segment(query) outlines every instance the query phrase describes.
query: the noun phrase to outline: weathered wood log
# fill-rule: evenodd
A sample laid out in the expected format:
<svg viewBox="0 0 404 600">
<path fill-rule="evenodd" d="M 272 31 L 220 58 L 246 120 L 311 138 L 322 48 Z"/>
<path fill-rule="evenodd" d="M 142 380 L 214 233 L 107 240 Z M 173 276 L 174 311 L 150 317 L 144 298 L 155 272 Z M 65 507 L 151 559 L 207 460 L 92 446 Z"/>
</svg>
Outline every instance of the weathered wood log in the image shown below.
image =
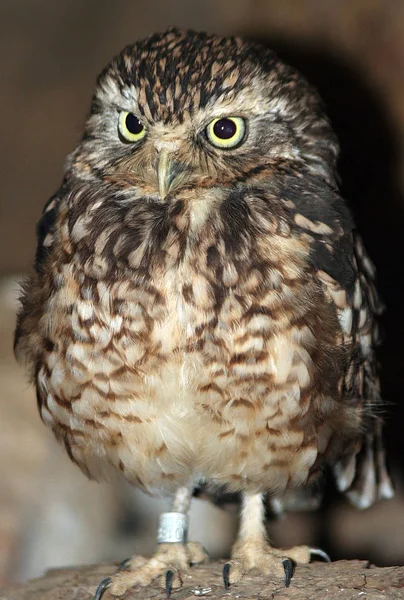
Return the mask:
<svg viewBox="0 0 404 600">
<path fill-rule="evenodd" d="M 195 600 L 200 597 L 215 600 L 220 598 L 253 600 L 355 600 L 385 600 L 404 599 L 404 566 L 382 567 L 374 566 L 365 561 L 339 561 L 328 564 L 319 562 L 297 568 L 289 588 L 283 587 L 280 582 L 269 575 L 265 577 L 252 573 L 226 592 L 222 584 L 222 574 L 223 562 L 214 562 L 192 568 L 184 579 L 183 587 L 173 591 L 172 600 Z M 49 571 L 43 577 L 19 584 L 11 585 L 0 590 L 0 600 L 92 600 L 96 588 L 102 579 L 116 572 L 116 565 L 98 565 L 75 568 L 56 569 Z M 135 600 L 162 599 L 165 593 L 157 583 L 146 588 L 133 588 L 124 595 L 124 600 Z M 111 600 L 111 595 L 106 591 L 102 600 Z"/>
</svg>

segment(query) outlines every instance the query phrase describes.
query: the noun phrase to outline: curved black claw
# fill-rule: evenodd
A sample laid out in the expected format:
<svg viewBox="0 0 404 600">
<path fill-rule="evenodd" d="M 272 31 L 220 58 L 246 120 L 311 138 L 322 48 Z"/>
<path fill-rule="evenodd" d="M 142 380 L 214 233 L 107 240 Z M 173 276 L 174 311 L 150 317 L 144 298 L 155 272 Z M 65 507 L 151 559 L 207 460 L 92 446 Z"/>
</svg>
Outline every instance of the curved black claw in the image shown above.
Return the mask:
<svg viewBox="0 0 404 600">
<path fill-rule="evenodd" d="M 310 556 L 318 556 L 324 560 L 326 562 L 331 562 L 331 558 L 329 556 L 326 552 L 318 548 L 310 548 Z"/>
<path fill-rule="evenodd" d="M 128 559 L 124 559 L 123 561 L 119 563 L 118 568 L 118 572 L 119 572 L 128 568 L 130 564 L 131 558 L 126 558 Z"/>
<path fill-rule="evenodd" d="M 223 579 L 225 590 L 228 591 L 230 587 L 230 575 L 231 565 L 230 563 L 226 563 L 223 568 Z"/>
<path fill-rule="evenodd" d="M 171 570 L 166 571 L 165 582 L 165 587 L 166 597 L 168 600 L 171 596 L 173 584 L 173 580 L 175 575 L 175 572 Z"/>
<path fill-rule="evenodd" d="M 94 600 L 100 600 L 102 596 L 106 589 L 110 586 L 112 582 L 112 578 L 111 577 L 107 577 L 102 581 L 101 582 L 97 588 L 95 595 L 93 599 Z"/>
<path fill-rule="evenodd" d="M 282 561 L 285 573 L 285 587 L 289 587 L 290 585 L 294 570 L 294 565 L 293 561 L 287 558 Z"/>
</svg>

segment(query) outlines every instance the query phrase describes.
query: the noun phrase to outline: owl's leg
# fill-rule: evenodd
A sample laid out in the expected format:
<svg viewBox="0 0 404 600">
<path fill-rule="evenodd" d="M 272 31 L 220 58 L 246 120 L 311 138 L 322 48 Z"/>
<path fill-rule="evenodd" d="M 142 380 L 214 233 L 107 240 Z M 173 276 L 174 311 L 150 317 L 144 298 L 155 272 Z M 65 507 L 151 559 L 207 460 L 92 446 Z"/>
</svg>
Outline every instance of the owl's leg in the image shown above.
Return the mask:
<svg viewBox="0 0 404 600">
<path fill-rule="evenodd" d="M 158 536 L 158 549 L 154 556 L 148 559 L 140 556 L 136 556 L 123 562 L 118 573 L 114 576 L 103 580 L 97 589 L 94 600 L 100 600 L 106 588 L 114 596 L 122 596 L 129 588 L 137 585 L 144 586 L 150 585 L 152 581 L 160 577 L 165 588 L 167 598 L 170 598 L 172 587 L 180 587 L 182 583 L 182 576 L 191 564 L 197 564 L 203 562 L 207 557 L 206 553 L 200 544 L 187 541 L 187 528 L 188 516 L 192 495 L 192 488 L 182 487 L 177 490 L 170 512 L 161 515 Z"/>
<path fill-rule="evenodd" d="M 329 562 L 329 558 L 323 551 L 305 546 L 299 546 L 286 550 L 275 549 L 268 542 L 265 529 L 265 511 L 262 494 L 252 494 L 244 493 L 239 532 L 237 540 L 232 549 L 231 560 L 224 565 L 223 577 L 226 590 L 233 583 L 240 581 L 244 575 L 253 569 L 257 569 L 263 574 L 271 573 L 284 580 L 286 588 L 290 583 L 296 563 L 305 564 L 309 563 L 312 556 L 317 555 Z"/>
</svg>

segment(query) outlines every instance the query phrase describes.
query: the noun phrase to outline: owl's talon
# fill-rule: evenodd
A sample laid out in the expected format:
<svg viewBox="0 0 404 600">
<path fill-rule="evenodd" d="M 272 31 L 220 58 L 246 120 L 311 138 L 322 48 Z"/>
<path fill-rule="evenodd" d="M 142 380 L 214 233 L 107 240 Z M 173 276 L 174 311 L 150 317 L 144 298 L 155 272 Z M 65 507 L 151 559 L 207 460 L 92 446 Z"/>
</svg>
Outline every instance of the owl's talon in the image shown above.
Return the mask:
<svg viewBox="0 0 404 600">
<path fill-rule="evenodd" d="M 172 591 L 173 586 L 173 582 L 175 574 L 176 573 L 172 570 L 168 570 L 166 573 L 165 578 L 165 585 L 166 599 L 170 599 Z"/>
<path fill-rule="evenodd" d="M 230 563 L 226 563 L 223 568 L 223 579 L 225 590 L 228 591 L 230 587 L 230 575 L 231 565 Z"/>
<path fill-rule="evenodd" d="M 125 570 L 129 567 L 131 560 L 131 558 L 127 558 L 120 562 L 118 566 L 118 572 L 123 571 L 121 570 Z"/>
<path fill-rule="evenodd" d="M 331 559 L 327 553 L 319 548 L 309 548 L 310 556 L 310 557 L 314 556 L 318 556 L 324 560 L 324 561 L 329 563 L 332 562 Z"/>
<path fill-rule="evenodd" d="M 94 596 L 93 600 L 100 600 L 104 593 L 106 589 L 111 586 L 112 581 L 112 577 L 108 577 L 101 581 L 101 582 L 98 586 Z"/>
<path fill-rule="evenodd" d="M 289 587 L 290 585 L 294 570 L 294 565 L 293 561 L 287 558 L 282 561 L 283 566 L 285 573 L 285 587 Z"/>
</svg>

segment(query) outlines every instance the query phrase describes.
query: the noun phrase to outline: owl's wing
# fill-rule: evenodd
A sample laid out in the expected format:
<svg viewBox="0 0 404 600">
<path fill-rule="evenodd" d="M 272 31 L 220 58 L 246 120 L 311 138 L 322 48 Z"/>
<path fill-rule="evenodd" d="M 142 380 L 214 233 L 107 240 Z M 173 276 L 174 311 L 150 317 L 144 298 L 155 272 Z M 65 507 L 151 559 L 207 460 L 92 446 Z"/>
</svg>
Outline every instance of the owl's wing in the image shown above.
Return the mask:
<svg viewBox="0 0 404 600">
<path fill-rule="evenodd" d="M 42 272 L 44 262 L 52 247 L 54 238 L 54 227 L 56 222 L 58 209 L 62 195 L 60 191 L 50 198 L 44 207 L 43 212 L 37 226 L 37 246 L 33 273 L 26 280 L 22 282 L 21 299 L 21 305 L 17 317 L 17 324 L 14 339 L 14 349 L 17 359 L 22 360 L 25 353 L 30 354 L 30 350 L 24 341 L 26 331 L 33 331 L 37 328 L 28 326 L 24 328 L 23 323 L 27 321 L 32 324 L 41 317 L 42 309 L 42 301 L 32 290 L 41 290 Z"/>
<path fill-rule="evenodd" d="M 351 398 L 364 409 L 364 432 L 353 451 L 335 464 L 333 468 L 338 489 L 345 493 L 352 504 L 359 508 L 367 508 L 377 500 L 392 497 L 394 492 L 386 467 L 385 454 L 382 437 L 382 421 L 380 415 L 381 406 L 380 389 L 375 349 L 379 342 L 377 317 L 384 310 L 375 286 L 375 269 L 368 256 L 358 233 L 354 230 L 344 235 L 347 239 L 338 241 L 353 250 L 344 256 L 350 263 L 355 275 L 354 280 L 348 288 L 344 288 L 326 269 L 317 264 L 317 275 L 322 283 L 326 296 L 335 306 L 341 328 L 343 344 L 350 349 L 350 360 L 340 384 L 342 395 Z M 344 257 L 339 252 L 339 260 Z"/>
<path fill-rule="evenodd" d="M 318 275 L 323 284 L 326 296 L 335 305 L 341 328 L 344 344 L 351 349 L 350 360 L 341 383 L 341 392 L 364 407 L 364 432 L 354 450 L 334 465 L 334 472 L 338 488 L 345 493 L 352 504 L 358 508 L 366 508 L 382 498 L 390 498 L 395 494 L 386 467 L 385 453 L 382 436 L 381 403 L 377 361 L 375 351 L 380 339 L 376 318 L 383 312 L 383 306 L 377 293 L 375 282 L 375 269 L 367 254 L 360 237 L 356 231 L 349 232 L 351 246 L 353 250 L 351 262 L 355 272 L 355 281 L 350 290 L 342 289 L 337 282 L 324 271 L 318 271 Z"/>
<path fill-rule="evenodd" d="M 382 434 L 381 403 L 379 382 L 375 352 L 379 339 L 376 317 L 382 312 L 383 306 L 378 296 L 375 285 L 375 270 L 365 250 L 361 238 L 354 230 L 346 234 L 341 247 L 336 244 L 330 245 L 335 262 L 326 259 L 326 253 L 319 247 L 320 252 L 314 254 L 316 272 L 327 298 L 335 306 L 341 327 L 342 342 L 350 351 L 350 361 L 340 382 L 341 394 L 352 399 L 353 404 L 364 406 L 364 430 L 355 447 L 333 465 L 333 471 L 338 489 L 345 494 L 354 506 L 361 509 L 367 508 L 379 499 L 390 498 L 395 494 L 386 466 Z M 311 487 L 288 491 L 282 495 L 268 498 L 270 509 L 275 515 L 285 511 L 315 510 L 322 502 L 322 486 L 316 481 Z M 343 276 L 339 278 L 332 264 Z M 352 269 L 356 277 L 352 281 Z M 351 252 L 346 251 L 350 246 Z"/>
<path fill-rule="evenodd" d="M 35 270 L 40 271 L 46 257 L 49 253 L 53 242 L 53 231 L 56 220 L 60 194 L 59 192 L 51 197 L 45 205 L 40 219 L 37 225 L 36 231 L 37 235 L 37 248 L 35 258 Z"/>
<path fill-rule="evenodd" d="M 334 305 L 341 328 L 341 342 L 347 349 L 348 363 L 339 384 L 342 397 L 348 398 L 353 405 L 362 406 L 364 415 L 363 432 L 354 449 L 347 449 L 347 454 L 332 466 L 338 489 L 345 493 L 352 504 L 359 508 L 366 508 L 379 499 L 392 497 L 394 492 L 386 467 L 382 435 L 382 420 L 380 415 L 382 407 L 375 349 L 379 341 L 377 318 L 384 309 L 378 296 L 375 283 L 375 270 L 354 227 L 353 221 L 347 206 L 336 191 L 317 179 L 306 177 L 301 181 L 286 182 L 280 195 L 292 209 L 294 224 L 312 240 L 311 264 L 314 275 L 322 287 L 327 300 Z M 316 507 L 321 499 L 321 490 L 315 485 L 312 490 L 303 490 L 289 498 L 280 499 L 285 509 L 296 507 L 300 509 Z"/>
</svg>

